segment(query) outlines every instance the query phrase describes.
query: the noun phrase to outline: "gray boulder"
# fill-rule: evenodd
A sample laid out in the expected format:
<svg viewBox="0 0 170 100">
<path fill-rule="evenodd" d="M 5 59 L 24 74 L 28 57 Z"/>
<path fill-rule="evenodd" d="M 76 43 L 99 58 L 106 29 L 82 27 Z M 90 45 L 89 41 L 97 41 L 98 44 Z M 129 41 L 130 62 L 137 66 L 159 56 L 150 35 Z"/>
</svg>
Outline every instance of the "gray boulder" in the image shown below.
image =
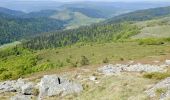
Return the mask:
<svg viewBox="0 0 170 100">
<path fill-rule="evenodd" d="M 162 92 L 160 96 L 160 100 L 163 100 L 170 99 L 170 77 L 168 78 L 167 78 L 164 80 L 158 83 L 151 88 L 149 90 L 145 91 L 149 97 L 155 97 L 156 95 L 156 91 L 162 89 L 160 90 L 165 90 L 163 91 Z"/>
<path fill-rule="evenodd" d="M 17 79 L 19 80 L 5 81 L 0 83 L 0 92 L 20 92 L 28 90 L 27 88 L 28 88 L 28 84 L 30 86 L 28 83 L 27 85 L 28 81 L 27 83 L 26 81 L 22 79 Z"/>
<path fill-rule="evenodd" d="M 70 82 L 69 80 L 66 80 L 62 78 L 55 75 L 45 75 L 41 80 L 39 88 L 40 93 L 39 96 L 41 98 L 48 96 L 61 95 L 63 96 L 69 94 L 76 93 L 80 93 L 83 89 L 82 85 L 81 85 L 77 83 Z"/>
</svg>

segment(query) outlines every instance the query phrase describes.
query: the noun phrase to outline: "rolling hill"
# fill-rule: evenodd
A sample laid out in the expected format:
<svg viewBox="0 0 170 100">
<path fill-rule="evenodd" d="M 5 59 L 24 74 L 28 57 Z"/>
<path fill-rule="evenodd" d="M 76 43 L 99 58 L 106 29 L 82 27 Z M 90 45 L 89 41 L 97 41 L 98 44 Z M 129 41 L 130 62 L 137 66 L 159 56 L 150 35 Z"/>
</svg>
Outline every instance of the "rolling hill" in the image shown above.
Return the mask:
<svg viewBox="0 0 170 100">
<path fill-rule="evenodd" d="M 101 18 L 95 18 L 89 17 L 81 12 L 82 10 L 76 12 L 68 9 L 66 10 L 56 11 L 58 10 L 44 10 L 36 12 L 26 13 L 18 11 L 16 11 L 4 8 L 0 8 L 0 24 L 1 22 L 0 31 L 0 44 L 3 44 L 19 40 L 25 38 L 30 38 L 28 37 L 33 36 L 46 32 L 51 32 L 63 29 L 72 28 L 76 28 L 80 26 L 87 25 L 98 22 L 104 20 Z"/>
<path fill-rule="evenodd" d="M 60 47 L 77 43 L 82 42 L 82 43 L 95 42 L 103 42 L 120 41 L 128 39 L 133 36 L 139 34 L 142 28 L 135 24 L 137 21 L 143 21 L 148 20 L 169 16 L 170 12 L 170 7 L 160 7 L 162 8 L 157 8 L 144 10 L 134 11 L 136 12 L 129 13 L 114 17 L 110 19 L 103 23 L 93 25 L 79 28 L 77 29 L 63 31 L 46 34 L 45 35 L 36 37 L 30 40 L 26 43 L 24 45 L 29 48 L 35 49 L 52 48 L 56 47 Z M 169 35 L 165 36 L 168 38 Z M 165 27 L 166 29 L 169 27 Z M 164 33 L 167 34 L 169 33 Z"/>
</svg>

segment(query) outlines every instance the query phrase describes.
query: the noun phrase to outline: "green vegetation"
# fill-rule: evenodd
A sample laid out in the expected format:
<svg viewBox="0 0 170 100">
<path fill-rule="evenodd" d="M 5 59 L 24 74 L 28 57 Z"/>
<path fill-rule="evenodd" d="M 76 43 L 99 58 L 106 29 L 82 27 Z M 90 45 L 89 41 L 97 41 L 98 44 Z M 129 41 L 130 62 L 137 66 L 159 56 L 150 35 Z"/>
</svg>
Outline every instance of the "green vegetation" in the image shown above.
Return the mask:
<svg viewBox="0 0 170 100">
<path fill-rule="evenodd" d="M 145 10 L 141 10 L 133 12 L 126 14 L 125 14 L 118 16 L 112 18 L 106 21 L 106 22 L 111 23 L 119 22 L 128 21 L 144 21 L 153 19 L 161 17 L 165 17 L 169 15 L 170 15 L 170 7 L 161 7 L 159 8 L 154 8 Z"/>
<path fill-rule="evenodd" d="M 80 62 L 82 66 L 87 65 L 89 65 L 89 61 L 87 57 L 86 56 L 82 56 L 81 58 L 81 62 Z"/>
<path fill-rule="evenodd" d="M 160 89 L 156 89 L 156 91 L 155 91 L 158 97 L 162 96 L 161 95 L 166 93 L 167 91 L 167 89 L 165 88 L 158 88 Z"/>
<path fill-rule="evenodd" d="M 37 72 L 50 70 L 53 69 L 57 69 L 67 67 L 79 67 L 85 65 L 92 64 L 98 64 L 107 63 L 109 58 L 109 62 L 119 61 L 123 59 L 124 60 L 132 60 L 150 56 L 159 56 L 163 53 L 165 54 L 170 52 L 169 50 L 170 46 L 165 44 L 164 46 L 160 45 L 140 45 L 139 46 L 137 42 L 119 42 L 115 43 L 109 43 L 99 44 L 95 43 L 85 44 L 77 44 L 60 48 L 50 49 L 38 50 L 34 51 L 24 48 L 18 46 L 14 47 L 9 47 L 4 49 L 0 49 L 0 74 L 1 80 L 12 79 L 14 79 L 25 76 L 25 75 Z M 161 75 L 157 75 L 160 76 L 161 78 Z M 81 55 L 86 55 L 84 56 Z"/>
<path fill-rule="evenodd" d="M 139 40 L 139 45 L 162 45 L 166 43 L 169 43 L 170 42 L 170 38 L 147 38 L 143 39 L 139 39 L 138 42 Z"/>
<path fill-rule="evenodd" d="M 131 36 L 137 34 L 139 31 L 138 27 L 129 23 L 119 23 L 119 24 L 93 25 L 76 29 L 62 31 L 54 33 L 47 34 L 36 37 L 22 44 L 27 48 L 34 49 L 43 49 L 52 48 L 61 47 L 74 44 L 77 43 L 85 43 L 83 44 L 90 43 L 102 43 L 115 41 L 119 41 L 127 39 Z"/>
<path fill-rule="evenodd" d="M 166 72 L 168 73 L 163 73 L 155 72 L 153 73 L 147 73 L 143 75 L 143 77 L 151 79 L 161 80 L 166 78 L 169 77 L 170 77 L 170 73 Z"/>
<path fill-rule="evenodd" d="M 61 29 L 63 29 L 63 26 L 65 22 L 53 19 L 43 18 L 22 18 L 24 19 L 20 18 L 6 18 L 0 17 L 0 24 L 1 22 L 0 29 L 0 45 L 6 43 L 12 42 L 23 38 L 30 37 L 32 35 L 40 34 L 40 33 L 44 32 L 55 31 Z"/>
</svg>

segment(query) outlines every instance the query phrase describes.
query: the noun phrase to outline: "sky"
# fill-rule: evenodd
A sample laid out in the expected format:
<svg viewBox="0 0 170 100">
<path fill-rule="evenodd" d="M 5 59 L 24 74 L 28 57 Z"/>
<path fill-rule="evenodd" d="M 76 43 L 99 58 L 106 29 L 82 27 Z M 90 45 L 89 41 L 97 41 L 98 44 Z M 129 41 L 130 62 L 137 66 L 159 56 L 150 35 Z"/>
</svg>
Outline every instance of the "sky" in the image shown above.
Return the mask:
<svg viewBox="0 0 170 100">
<path fill-rule="evenodd" d="M 83 1 L 90 2 L 88 1 L 98 2 L 96 1 L 105 2 L 146 2 L 146 1 L 150 3 L 150 2 L 154 3 L 158 3 L 156 4 L 161 5 L 161 3 L 160 2 L 164 2 L 164 4 L 168 4 L 169 7 L 170 4 L 170 0 L 0 0 L 0 7 L 2 7 L 10 9 L 22 11 L 26 12 L 37 11 L 44 9 L 56 9 L 57 6 L 61 6 L 63 4 L 70 2 L 78 2 Z M 165 3 L 165 2 L 169 2 L 169 3 Z M 155 1 L 159 1 L 159 2 L 157 2 Z"/>
<path fill-rule="evenodd" d="M 105 1 L 110 2 L 138 2 L 143 1 L 154 2 L 158 1 L 165 2 L 170 2 L 170 0 L 7 0 L 12 2 L 19 1 L 23 1 L 21 2 L 26 1 L 51 1 L 64 2 L 71 2 L 75 1 L 73 2 L 80 1 L 103 1 L 107 2 Z M 5 1 L 6 0 L 1 0 L 3 1 L 0 1 L 1 2 Z"/>
</svg>

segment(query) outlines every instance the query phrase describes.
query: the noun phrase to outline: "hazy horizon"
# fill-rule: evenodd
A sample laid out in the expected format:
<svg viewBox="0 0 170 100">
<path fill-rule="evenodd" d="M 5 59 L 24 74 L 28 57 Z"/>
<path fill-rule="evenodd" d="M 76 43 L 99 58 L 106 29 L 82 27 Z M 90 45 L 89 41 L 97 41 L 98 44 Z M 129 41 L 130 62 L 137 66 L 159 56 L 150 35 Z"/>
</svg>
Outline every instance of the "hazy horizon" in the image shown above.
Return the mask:
<svg viewBox="0 0 170 100">
<path fill-rule="evenodd" d="M 139 3 L 142 2 L 144 6 L 145 2 L 146 3 L 148 4 L 146 6 L 150 5 L 151 7 L 153 3 L 154 4 L 158 6 L 158 7 L 165 6 L 170 6 L 170 0 L 62 0 L 64 1 L 58 0 L 6 0 L 4 1 L 0 1 L 0 7 L 9 8 L 7 9 L 17 10 L 25 12 L 30 12 L 43 10 L 48 9 L 56 9 L 56 8 L 65 4 L 71 3 L 75 3 L 86 2 L 86 3 L 90 2 L 94 2 L 93 4 L 95 4 L 95 2 L 105 2 L 107 4 L 109 3 L 107 2 L 112 2 L 112 3 L 116 2 L 123 3 L 121 4 L 126 3 L 137 3 L 135 2 Z M 140 3 L 139 5 L 141 6 Z M 122 5 L 125 6 L 127 5 Z M 105 3 L 101 3 L 103 4 Z M 118 6 L 120 6 L 119 4 Z M 134 6 L 136 6 L 135 4 Z"/>
</svg>

